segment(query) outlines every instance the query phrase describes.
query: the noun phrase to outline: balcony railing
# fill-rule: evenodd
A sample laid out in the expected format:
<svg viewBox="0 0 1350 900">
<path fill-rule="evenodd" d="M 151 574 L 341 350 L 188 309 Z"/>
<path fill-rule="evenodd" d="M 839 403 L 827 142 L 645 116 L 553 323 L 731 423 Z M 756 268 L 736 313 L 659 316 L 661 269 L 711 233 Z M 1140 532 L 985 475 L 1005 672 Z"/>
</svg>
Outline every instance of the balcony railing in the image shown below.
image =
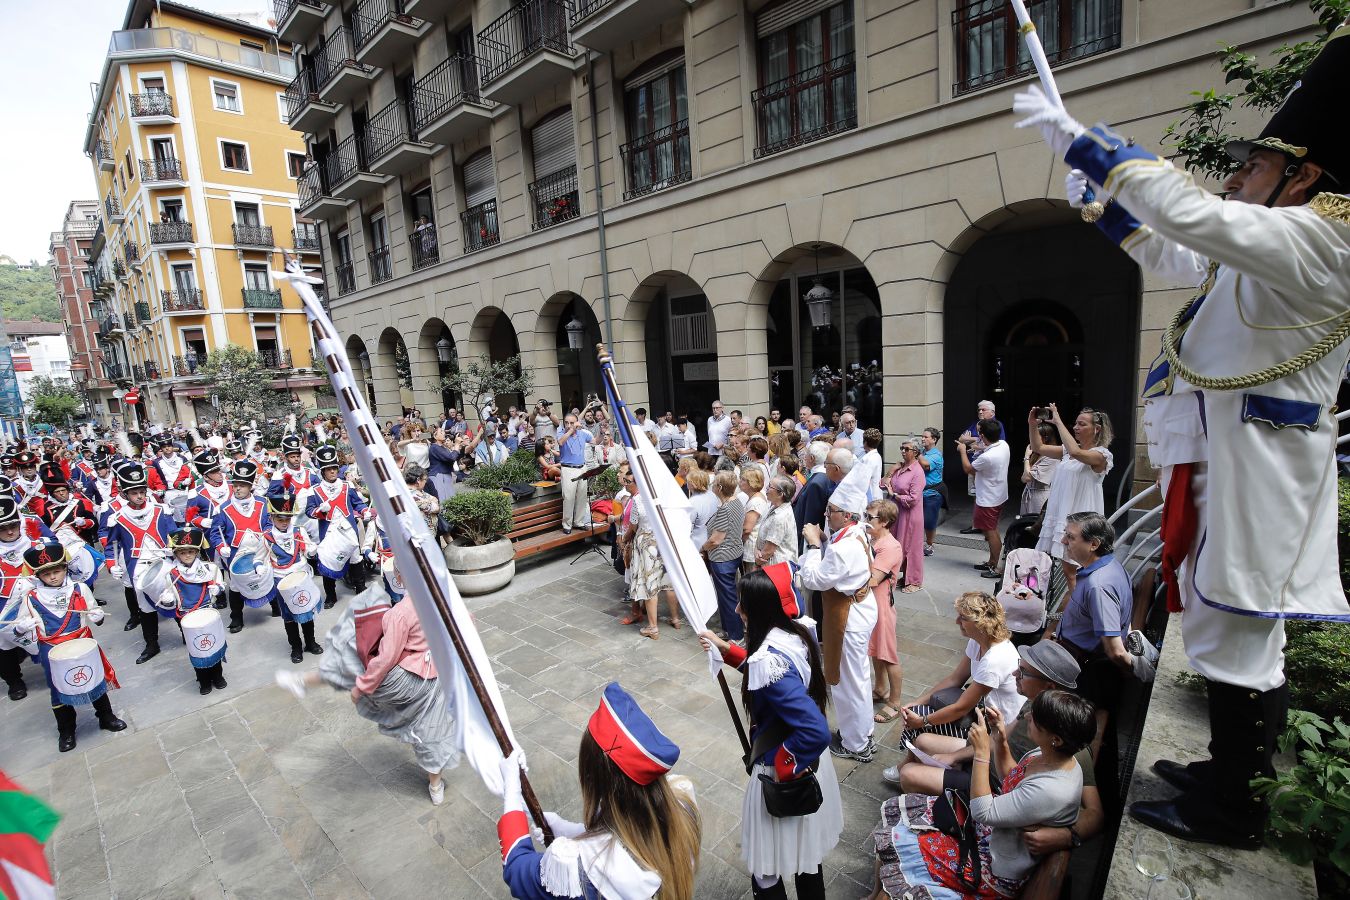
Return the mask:
<svg viewBox="0 0 1350 900">
<path fill-rule="evenodd" d="M 99 334 L 105 337 L 124 331 L 123 323 L 120 315 L 114 312 L 108 315 L 99 325 Z"/>
<path fill-rule="evenodd" d="M 156 380 L 160 378 L 161 374 L 157 363 L 153 361 L 147 361 L 144 366 L 144 372 L 147 380 Z"/>
<path fill-rule="evenodd" d="M 156 158 L 154 159 L 140 161 L 140 171 L 142 181 L 148 183 L 167 181 L 179 181 L 183 180 L 181 165 L 177 158 Z"/>
<path fill-rule="evenodd" d="M 956 46 L 956 80 L 952 94 L 957 95 L 1012 79 L 1030 71 L 1034 68 L 1019 34 L 1016 20 L 1009 6 L 999 0 L 966 0 L 951 13 Z M 1051 66 L 1118 48 L 1121 41 L 1121 0 L 1029 0 L 1027 7 Z"/>
<path fill-rule="evenodd" d="M 290 349 L 280 350 L 259 350 L 258 354 L 262 361 L 263 367 L 269 369 L 288 369 L 292 367 L 292 357 Z"/>
<path fill-rule="evenodd" d="M 120 201 L 115 197 L 110 196 L 104 199 L 105 212 L 109 218 L 119 218 L 123 215 Z"/>
<path fill-rule="evenodd" d="M 301 223 L 292 229 L 293 246 L 296 251 L 319 251 L 321 247 L 318 225 L 309 223 Z"/>
<path fill-rule="evenodd" d="M 411 99 L 413 128 L 419 132 L 456 105 L 462 103 L 488 106 L 478 93 L 478 62 L 473 56 L 458 54 L 448 58 L 436 66 L 423 77 L 413 82 Z"/>
<path fill-rule="evenodd" d="M 239 245 L 271 248 L 275 246 L 273 240 L 273 231 L 271 226 L 240 223 L 232 223 L 234 244 Z"/>
<path fill-rule="evenodd" d="M 410 239 L 409 244 L 411 253 L 412 267 L 414 271 L 436 264 L 440 261 L 439 248 L 435 226 L 427 225 L 415 233 Z"/>
<path fill-rule="evenodd" d="M 105 376 L 108 380 L 117 381 L 127 380 L 127 371 L 118 363 L 105 361 L 103 365 Z"/>
<path fill-rule="evenodd" d="M 314 64 L 314 82 L 316 87 L 321 88 L 345 65 L 358 65 L 353 49 L 351 37 L 345 26 L 333 32 L 316 51 L 312 56 Z"/>
<path fill-rule="evenodd" d="M 464 236 L 465 252 L 470 252 L 499 243 L 500 238 L 499 231 L 496 200 L 493 199 L 470 208 L 461 214 Z"/>
<path fill-rule="evenodd" d="M 340 296 L 354 292 L 357 286 L 353 262 L 335 264 L 335 271 L 337 283 L 336 295 Z"/>
<path fill-rule="evenodd" d="M 112 263 L 112 270 L 115 277 L 120 278 L 124 278 L 127 276 L 128 272 L 126 265 L 120 258 L 114 257 Z"/>
<path fill-rule="evenodd" d="M 245 308 L 254 309 L 282 309 L 282 299 L 280 290 L 264 289 L 254 289 L 242 288 L 243 304 Z"/>
<path fill-rule="evenodd" d="M 152 317 L 150 305 L 148 301 L 136 301 L 134 307 L 136 318 L 139 324 L 148 324 Z"/>
<path fill-rule="evenodd" d="M 331 189 L 366 168 L 363 149 L 364 135 L 353 134 L 339 143 L 321 163 L 324 179 L 331 194 Z"/>
<path fill-rule="evenodd" d="M 526 0 L 514 6 L 483 29 L 477 37 L 482 59 L 482 80 L 486 83 L 502 75 L 537 51 L 545 48 L 570 56 L 574 53 L 568 32 L 569 0 Z"/>
<path fill-rule="evenodd" d="M 312 99 L 318 95 L 313 73 L 307 69 L 301 69 L 283 93 L 283 101 L 287 114 L 288 125 L 293 120 L 300 108 Z"/>
<path fill-rule="evenodd" d="M 149 227 L 151 244 L 193 243 L 193 225 L 189 222 L 165 222 L 163 223 L 151 223 Z"/>
<path fill-rule="evenodd" d="M 274 0 L 273 7 L 276 24 L 284 23 L 297 6 L 306 6 L 318 11 L 323 11 L 323 4 L 317 0 Z"/>
<path fill-rule="evenodd" d="M 135 320 L 130 312 L 122 313 L 122 319 L 126 330 L 131 331 L 135 329 L 136 325 Z"/>
<path fill-rule="evenodd" d="M 691 180 L 690 147 L 688 121 L 682 120 L 620 146 L 627 177 L 627 189 L 624 194 L 625 201 Z"/>
<path fill-rule="evenodd" d="M 237 39 L 227 42 L 178 28 L 160 27 L 113 32 L 107 55 L 139 52 L 149 50 L 162 50 L 202 57 L 256 70 L 269 74 L 289 78 L 295 75 L 295 62 L 293 58 L 241 45 Z"/>
<path fill-rule="evenodd" d="M 368 264 L 371 283 L 376 284 L 390 280 L 393 276 L 389 247 L 384 247 L 368 253 Z"/>
<path fill-rule="evenodd" d="M 367 161 L 379 159 L 395 148 L 398 144 L 415 140 L 415 136 L 410 129 L 410 111 L 403 101 L 395 100 L 374 114 L 367 123 L 365 133 L 365 157 Z"/>
<path fill-rule="evenodd" d="M 114 163 L 110 142 L 103 140 L 98 140 L 95 145 L 95 154 L 96 162 L 100 165 L 107 163 Z"/>
<path fill-rule="evenodd" d="M 137 242 L 133 240 L 127 240 L 124 244 L 124 254 L 128 263 L 134 265 L 140 262 L 140 248 Z"/>
<path fill-rule="evenodd" d="M 802 71 L 795 76 L 772 83 L 753 92 L 752 99 L 755 109 L 758 137 L 754 155 L 758 158 L 785 150 L 854 128 L 857 124 L 855 65 L 854 54 L 848 53 Z"/>
<path fill-rule="evenodd" d="M 131 369 L 133 381 L 142 382 L 146 380 L 145 371 L 144 367 L 139 364 L 132 364 Z"/>
<path fill-rule="evenodd" d="M 405 0 L 359 0 L 351 16 L 354 47 L 359 51 L 374 37 L 381 27 L 390 21 L 398 21 L 411 25 L 418 21 L 404 12 Z"/>
<path fill-rule="evenodd" d="M 200 311 L 204 309 L 201 291 L 195 287 L 190 289 L 167 290 L 161 291 L 161 305 L 165 313 L 176 312 Z"/>
<path fill-rule="evenodd" d="M 195 375 L 198 363 L 198 358 L 194 355 L 191 359 L 190 365 L 188 359 L 182 356 L 175 355 L 171 357 L 171 363 L 173 370 L 175 376 L 184 377 Z"/>
<path fill-rule="evenodd" d="M 579 217 L 579 199 L 576 169 L 575 165 L 535 180 L 529 187 L 534 212 L 532 227 L 537 230 Z"/>
<path fill-rule="evenodd" d="M 306 208 L 322 196 L 331 196 L 322 174 L 325 167 L 312 163 L 297 179 L 297 189 L 298 201 L 301 208 Z"/>
<path fill-rule="evenodd" d="M 172 96 L 166 92 L 160 91 L 149 91 L 149 92 L 129 95 L 131 113 L 132 117 L 174 116 L 174 106 Z"/>
</svg>

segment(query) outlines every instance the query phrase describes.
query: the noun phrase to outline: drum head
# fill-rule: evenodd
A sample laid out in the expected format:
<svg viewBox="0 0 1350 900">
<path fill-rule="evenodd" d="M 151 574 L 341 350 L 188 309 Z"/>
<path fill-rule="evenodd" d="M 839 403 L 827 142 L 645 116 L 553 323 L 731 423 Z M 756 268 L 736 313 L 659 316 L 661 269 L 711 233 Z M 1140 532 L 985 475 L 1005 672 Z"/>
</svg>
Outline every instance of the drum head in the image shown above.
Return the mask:
<svg viewBox="0 0 1350 900">
<path fill-rule="evenodd" d="M 218 613 L 214 609 L 208 608 L 201 608 L 188 613 L 182 617 L 182 624 L 185 629 L 201 629 L 210 628 L 213 621 L 218 622 L 220 618 Z"/>
<path fill-rule="evenodd" d="M 74 660 L 90 654 L 98 654 L 98 643 L 93 638 L 78 638 L 63 642 L 52 647 L 48 657 L 60 660 Z"/>
</svg>

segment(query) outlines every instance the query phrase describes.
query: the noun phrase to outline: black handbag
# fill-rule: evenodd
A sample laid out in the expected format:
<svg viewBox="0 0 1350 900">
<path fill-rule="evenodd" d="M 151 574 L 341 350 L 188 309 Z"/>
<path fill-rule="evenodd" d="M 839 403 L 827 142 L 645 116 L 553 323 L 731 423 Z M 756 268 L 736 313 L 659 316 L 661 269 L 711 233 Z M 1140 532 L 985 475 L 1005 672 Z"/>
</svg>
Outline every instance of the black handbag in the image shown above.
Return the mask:
<svg viewBox="0 0 1350 900">
<path fill-rule="evenodd" d="M 963 891 L 972 894 L 978 893 L 982 880 L 982 862 L 979 852 L 978 834 L 965 797 L 960 790 L 948 788 L 934 803 L 932 815 L 934 825 L 940 832 L 956 841 L 959 849 L 956 876 Z"/>
<path fill-rule="evenodd" d="M 775 780 L 773 776 L 762 772 L 757 776 L 760 781 L 766 810 L 770 816 L 777 818 L 799 817 L 809 815 L 817 811 L 823 803 L 823 793 L 814 771 L 809 769 L 805 774 L 794 780 L 783 782 Z"/>
<path fill-rule="evenodd" d="M 930 710 L 934 712 L 956 703 L 965 690 L 960 687 L 947 688 L 934 692 L 929 703 Z M 959 719 L 946 724 L 963 732 L 971 727 L 975 722 L 975 717 L 973 711 L 967 713 Z"/>
</svg>

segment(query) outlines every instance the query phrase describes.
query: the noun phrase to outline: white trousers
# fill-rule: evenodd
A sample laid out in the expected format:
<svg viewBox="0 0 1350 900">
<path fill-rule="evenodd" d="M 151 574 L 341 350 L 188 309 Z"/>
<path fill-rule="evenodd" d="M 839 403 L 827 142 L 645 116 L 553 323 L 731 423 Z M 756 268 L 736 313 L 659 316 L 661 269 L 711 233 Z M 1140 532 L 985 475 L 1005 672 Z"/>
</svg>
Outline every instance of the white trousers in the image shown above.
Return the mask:
<svg viewBox="0 0 1350 900">
<path fill-rule="evenodd" d="M 592 519 L 589 507 L 588 489 L 589 481 L 577 477 L 585 470 L 580 467 L 562 467 L 561 471 L 563 500 L 562 523 L 563 527 L 580 527 L 589 528 Z"/>
<path fill-rule="evenodd" d="M 872 674 L 868 653 L 870 633 L 866 631 L 844 631 L 840 665 L 840 683 L 831 689 L 838 727 L 844 749 L 858 752 L 866 747 L 874 729 L 872 695 Z"/>
</svg>

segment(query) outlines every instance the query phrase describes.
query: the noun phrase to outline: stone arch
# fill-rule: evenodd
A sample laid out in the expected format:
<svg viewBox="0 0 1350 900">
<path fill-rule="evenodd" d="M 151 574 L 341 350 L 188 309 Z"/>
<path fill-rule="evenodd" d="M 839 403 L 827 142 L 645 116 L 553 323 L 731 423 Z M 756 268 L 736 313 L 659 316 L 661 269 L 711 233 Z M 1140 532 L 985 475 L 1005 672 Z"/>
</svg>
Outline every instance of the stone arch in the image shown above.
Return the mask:
<svg viewBox="0 0 1350 900">
<path fill-rule="evenodd" d="M 369 354 L 364 341 L 357 334 L 349 335 L 345 343 L 345 349 L 353 375 L 362 394 L 370 408 L 373 416 L 378 416 L 379 411 L 374 388 L 374 381 L 372 369 L 374 361 Z"/>
<path fill-rule="evenodd" d="M 626 387 L 625 399 L 630 408 L 649 407 L 653 418 L 671 410 L 699 422 L 708 415 L 711 402 L 722 394 L 719 339 L 720 323 L 702 287 L 689 275 L 667 269 L 647 276 L 633 289 L 616 326 L 616 374 Z"/>
<path fill-rule="evenodd" d="M 562 291 L 551 296 L 539 311 L 534 323 L 535 370 L 536 396 L 559 400 L 561 410 L 583 405 L 587 395 L 593 393 L 603 397 L 595 348 L 602 339 L 601 325 L 591 305 L 580 295 L 570 291 Z M 568 327 L 573 321 L 581 325 L 581 347 L 575 351 L 571 349 L 568 337 Z"/>
<path fill-rule="evenodd" d="M 425 321 L 416 336 L 416 348 L 412 356 L 412 373 L 422 410 L 427 417 L 437 417 L 450 408 L 460 409 L 463 399 L 456 393 L 441 389 L 440 385 L 442 378 L 456 370 L 459 364 L 458 349 L 452 331 L 446 322 L 438 317 L 431 317 Z"/>
<path fill-rule="evenodd" d="M 403 335 L 391 325 L 382 331 L 377 342 L 377 352 L 372 355 L 372 370 L 378 407 L 386 419 L 402 417 L 404 410 L 415 407 L 410 368 L 411 362 Z"/>
<path fill-rule="evenodd" d="M 514 356 L 521 356 L 521 344 L 515 327 L 509 315 L 498 306 L 484 306 L 477 311 L 470 327 L 468 356 L 473 360 L 485 355 L 491 362 L 499 362 Z M 525 399 L 517 394 L 498 397 L 498 405 L 503 408 L 512 403 L 522 407 Z M 475 399 L 465 396 L 462 402 L 471 406 Z M 479 410 L 473 410 L 470 415 L 477 416 Z M 461 356 L 461 362 L 468 362 Z"/>
</svg>

